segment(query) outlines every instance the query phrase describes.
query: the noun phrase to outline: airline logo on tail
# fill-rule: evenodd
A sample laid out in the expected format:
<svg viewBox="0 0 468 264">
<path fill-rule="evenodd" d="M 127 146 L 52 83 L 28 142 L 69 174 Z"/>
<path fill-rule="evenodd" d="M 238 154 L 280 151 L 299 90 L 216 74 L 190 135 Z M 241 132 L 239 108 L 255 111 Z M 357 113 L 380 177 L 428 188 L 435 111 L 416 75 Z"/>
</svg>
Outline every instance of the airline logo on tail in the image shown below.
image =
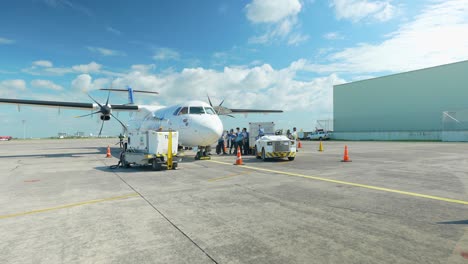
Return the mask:
<svg viewBox="0 0 468 264">
<path fill-rule="evenodd" d="M 133 89 L 129 86 L 127 87 L 128 91 L 128 104 L 132 104 L 132 105 L 134 104 Z"/>
</svg>

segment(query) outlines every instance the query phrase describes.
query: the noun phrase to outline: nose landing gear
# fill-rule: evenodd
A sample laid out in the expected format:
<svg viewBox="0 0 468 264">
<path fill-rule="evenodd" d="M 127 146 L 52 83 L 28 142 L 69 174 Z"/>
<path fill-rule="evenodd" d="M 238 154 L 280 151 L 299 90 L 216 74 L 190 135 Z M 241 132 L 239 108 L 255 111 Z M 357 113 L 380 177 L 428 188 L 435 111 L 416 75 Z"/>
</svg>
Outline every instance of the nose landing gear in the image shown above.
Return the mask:
<svg viewBox="0 0 468 264">
<path fill-rule="evenodd" d="M 211 156 L 210 150 L 211 152 L 211 146 L 200 146 L 199 145 L 198 150 L 195 156 L 195 160 L 210 160 L 211 158 L 210 154 Z"/>
</svg>

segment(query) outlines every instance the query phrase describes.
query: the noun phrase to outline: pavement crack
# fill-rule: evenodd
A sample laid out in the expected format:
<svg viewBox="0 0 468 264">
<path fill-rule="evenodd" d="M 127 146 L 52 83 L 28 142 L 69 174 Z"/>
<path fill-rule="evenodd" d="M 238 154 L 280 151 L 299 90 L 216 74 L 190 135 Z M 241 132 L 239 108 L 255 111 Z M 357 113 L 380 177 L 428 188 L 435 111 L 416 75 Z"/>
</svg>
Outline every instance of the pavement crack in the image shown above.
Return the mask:
<svg viewBox="0 0 468 264">
<path fill-rule="evenodd" d="M 21 160 L 19 160 L 18 159 L 17 164 L 14 168 L 9 171 L 12 172 L 19 168 L 19 167 L 23 165 L 21 162 Z"/>
<path fill-rule="evenodd" d="M 145 201 L 159 214 L 171 225 L 180 233 L 185 237 L 203 253 L 214 263 L 218 264 L 218 262 L 190 237 L 173 222 L 162 212 L 151 202 L 142 194 L 139 192 L 131 185 L 121 177 L 118 173 L 114 172 L 113 172 L 118 178 L 136 193 Z"/>
</svg>

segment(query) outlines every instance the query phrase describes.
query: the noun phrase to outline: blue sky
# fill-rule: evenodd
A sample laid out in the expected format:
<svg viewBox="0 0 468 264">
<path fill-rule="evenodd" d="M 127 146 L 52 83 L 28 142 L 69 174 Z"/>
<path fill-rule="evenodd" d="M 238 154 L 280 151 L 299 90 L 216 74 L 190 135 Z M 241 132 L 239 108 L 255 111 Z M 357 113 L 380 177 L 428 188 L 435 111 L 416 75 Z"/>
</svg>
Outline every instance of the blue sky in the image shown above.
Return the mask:
<svg viewBox="0 0 468 264">
<path fill-rule="evenodd" d="M 137 97 L 138 103 L 168 105 L 191 99 L 205 100 L 208 93 L 216 103 L 225 98 L 225 106 L 237 108 L 285 109 L 285 114 L 239 116 L 235 119 L 223 118 L 226 127 L 245 126 L 252 121 L 276 121 L 278 127 L 289 128 L 296 126 L 305 130 L 313 130 L 317 119 L 333 119 L 332 107 L 333 85 L 395 73 L 459 61 L 468 59 L 468 0 L 427 0 L 413 1 L 391 0 L 255 0 L 233 1 L 212 0 L 196 1 L 127 1 L 20 0 L 0 2 L 0 98 L 14 98 L 89 102 L 86 91 L 100 100 L 105 100 L 105 94 L 94 90 L 107 87 L 127 87 L 161 92 L 159 96 Z M 23 136 L 22 120 L 26 120 L 26 137 L 43 137 L 56 135 L 58 131 L 70 133 L 78 132 L 97 133 L 100 125 L 97 117 L 80 119 L 71 118 L 81 112 L 43 108 L 22 107 L 20 112 L 12 105 L 0 105 L 0 135 Z M 118 123 L 111 121 L 106 124 L 103 134 L 115 134 L 120 131 Z M 111 103 L 125 103 L 125 95 L 112 94 Z M 119 114 L 124 121 L 129 115 Z"/>
</svg>

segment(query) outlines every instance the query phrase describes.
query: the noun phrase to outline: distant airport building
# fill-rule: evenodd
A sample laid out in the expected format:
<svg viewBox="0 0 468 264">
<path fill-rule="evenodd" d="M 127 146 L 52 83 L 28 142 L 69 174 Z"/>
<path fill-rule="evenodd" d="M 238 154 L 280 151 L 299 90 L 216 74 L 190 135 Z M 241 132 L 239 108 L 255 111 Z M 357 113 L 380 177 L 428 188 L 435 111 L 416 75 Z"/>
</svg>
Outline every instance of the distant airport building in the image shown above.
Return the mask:
<svg viewBox="0 0 468 264">
<path fill-rule="evenodd" d="M 468 141 L 468 61 L 454 63 L 413 71 L 344 84 L 334 86 L 333 104 L 334 112 L 334 130 L 333 137 L 337 139 L 354 140 L 431 140 L 454 141 Z"/>
</svg>

